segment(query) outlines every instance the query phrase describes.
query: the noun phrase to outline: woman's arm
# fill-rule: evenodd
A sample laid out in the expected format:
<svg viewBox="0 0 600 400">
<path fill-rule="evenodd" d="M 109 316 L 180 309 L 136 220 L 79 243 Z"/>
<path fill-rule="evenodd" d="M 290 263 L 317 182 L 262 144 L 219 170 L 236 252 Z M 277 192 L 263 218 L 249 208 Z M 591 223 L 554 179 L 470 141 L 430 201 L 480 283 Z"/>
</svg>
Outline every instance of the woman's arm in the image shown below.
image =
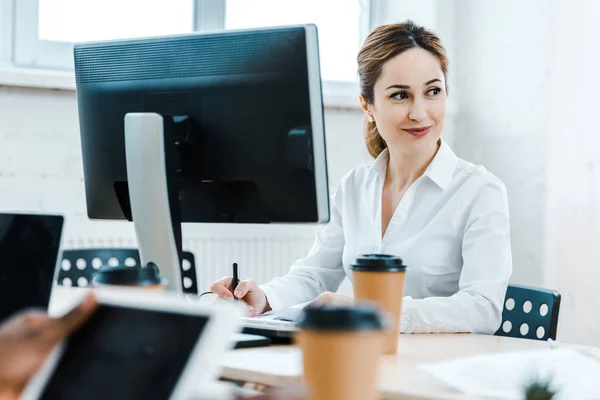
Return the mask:
<svg viewBox="0 0 600 400">
<path fill-rule="evenodd" d="M 272 280 L 266 284 L 260 286 L 266 295 L 270 308 L 274 310 L 309 301 L 326 291 L 336 291 L 345 276 L 342 264 L 342 255 L 345 243 L 340 206 L 342 197 L 340 184 L 331 199 L 331 211 L 330 222 L 318 227 L 314 243 L 308 255 L 294 263 L 286 275 Z"/>
<path fill-rule="evenodd" d="M 505 185 L 496 178 L 483 186 L 474 200 L 464 233 L 462 247 L 463 266 L 459 282 L 459 292 L 449 297 L 433 297 L 422 299 L 404 298 L 401 322 L 401 331 L 406 333 L 429 332 L 468 332 L 494 334 L 500 325 L 505 294 L 512 271 L 512 263 L 508 204 Z"/>
</svg>

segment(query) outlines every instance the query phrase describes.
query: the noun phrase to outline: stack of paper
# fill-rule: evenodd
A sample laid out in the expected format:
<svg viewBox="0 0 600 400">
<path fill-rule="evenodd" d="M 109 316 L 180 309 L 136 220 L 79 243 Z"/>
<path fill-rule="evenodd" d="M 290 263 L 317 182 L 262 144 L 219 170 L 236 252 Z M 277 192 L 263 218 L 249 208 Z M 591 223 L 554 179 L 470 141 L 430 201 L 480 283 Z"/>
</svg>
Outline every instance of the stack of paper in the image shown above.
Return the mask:
<svg viewBox="0 0 600 400">
<path fill-rule="evenodd" d="M 424 364 L 419 367 L 426 370 L 448 385 L 458 390 L 471 395 L 502 399 L 524 399 L 525 387 L 534 380 L 551 380 L 552 388 L 558 393 L 553 399 L 559 400 L 600 399 L 600 360 L 575 350 L 566 348 L 556 348 L 557 349 L 538 350 L 475 356 L 437 363 Z"/>
</svg>

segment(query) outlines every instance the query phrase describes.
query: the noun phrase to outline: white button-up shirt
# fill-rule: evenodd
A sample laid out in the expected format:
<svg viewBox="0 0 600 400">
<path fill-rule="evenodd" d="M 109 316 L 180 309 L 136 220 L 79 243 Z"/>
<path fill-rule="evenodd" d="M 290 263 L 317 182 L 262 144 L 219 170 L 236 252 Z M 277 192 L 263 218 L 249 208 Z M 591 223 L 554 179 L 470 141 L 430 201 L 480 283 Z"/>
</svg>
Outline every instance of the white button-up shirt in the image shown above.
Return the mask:
<svg viewBox="0 0 600 400">
<path fill-rule="evenodd" d="M 315 242 L 307 257 L 294 263 L 287 275 L 274 279 L 262 287 L 272 308 L 277 309 L 308 301 L 325 291 L 336 291 L 345 276 L 352 278 L 351 265 L 358 255 L 368 253 L 385 253 L 399 256 L 408 267 L 405 280 L 401 332 L 459 332 L 494 333 L 500 325 L 505 294 L 512 269 L 508 205 L 505 186 L 498 178 L 481 166 L 476 166 L 456 156 L 444 141 L 423 175 L 411 185 L 399 203 L 382 238 L 382 194 L 389 157 L 387 149 L 372 164 L 356 168 L 341 179 L 331 201 L 331 222 L 318 227 Z"/>
</svg>

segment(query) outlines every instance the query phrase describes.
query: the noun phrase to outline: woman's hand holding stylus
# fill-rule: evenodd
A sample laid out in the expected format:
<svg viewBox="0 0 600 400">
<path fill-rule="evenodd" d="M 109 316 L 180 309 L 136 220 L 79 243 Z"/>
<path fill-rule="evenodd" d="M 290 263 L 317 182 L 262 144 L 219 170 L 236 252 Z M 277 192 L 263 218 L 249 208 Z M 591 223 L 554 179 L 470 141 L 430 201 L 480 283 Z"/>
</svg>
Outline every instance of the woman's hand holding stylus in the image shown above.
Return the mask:
<svg viewBox="0 0 600 400">
<path fill-rule="evenodd" d="M 233 277 L 225 277 L 214 282 L 210 287 L 210 291 L 218 295 L 223 298 L 232 300 L 235 298 L 242 300 L 248 305 L 248 311 L 250 316 L 256 316 L 272 309 L 271 308 L 265 294 L 256 283 L 251 279 L 247 279 L 240 281 L 232 294 L 233 284 Z"/>
</svg>

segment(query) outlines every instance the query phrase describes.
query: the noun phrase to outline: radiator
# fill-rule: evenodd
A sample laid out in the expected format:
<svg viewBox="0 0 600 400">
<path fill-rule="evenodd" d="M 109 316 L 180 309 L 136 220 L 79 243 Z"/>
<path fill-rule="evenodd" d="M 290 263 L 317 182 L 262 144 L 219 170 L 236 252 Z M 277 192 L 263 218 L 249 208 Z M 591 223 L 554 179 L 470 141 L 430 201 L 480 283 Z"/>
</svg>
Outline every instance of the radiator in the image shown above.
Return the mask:
<svg viewBox="0 0 600 400">
<path fill-rule="evenodd" d="M 280 276 L 286 273 L 293 262 L 307 254 L 314 240 L 314 226 L 247 226 L 232 228 L 209 225 L 194 225 L 183 226 L 183 249 L 194 253 L 199 291 L 206 291 L 214 280 L 232 274 L 232 263 L 238 263 L 240 279 L 252 278 L 259 283 L 263 283 L 276 276 Z M 68 227 L 66 236 L 63 242 L 63 249 L 105 247 L 121 247 L 136 248 L 137 244 L 132 224 L 119 222 L 95 222 L 92 229 L 88 224 L 74 224 Z"/>
<path fill-rule="evenodd" d="M 208 290 L 208 288 L 213 281 L 224 276 L 231 276 L 233 262 L 238 263 L 239 275 L 240 279 L 252 278 L 259 283 L 263 283 L 276 276 L 284 275 L 294 261 L 305 256 L 312 244 L 313 238 L 297 237 L 277 237 L 261 236 L 259 237 L 245 237 L 229 239 L 225 238 L 203 238 L 188 240 L 184 240 L 183 247 L 195 255 L 197 276 L 200 291 Z"/>
</svg>

